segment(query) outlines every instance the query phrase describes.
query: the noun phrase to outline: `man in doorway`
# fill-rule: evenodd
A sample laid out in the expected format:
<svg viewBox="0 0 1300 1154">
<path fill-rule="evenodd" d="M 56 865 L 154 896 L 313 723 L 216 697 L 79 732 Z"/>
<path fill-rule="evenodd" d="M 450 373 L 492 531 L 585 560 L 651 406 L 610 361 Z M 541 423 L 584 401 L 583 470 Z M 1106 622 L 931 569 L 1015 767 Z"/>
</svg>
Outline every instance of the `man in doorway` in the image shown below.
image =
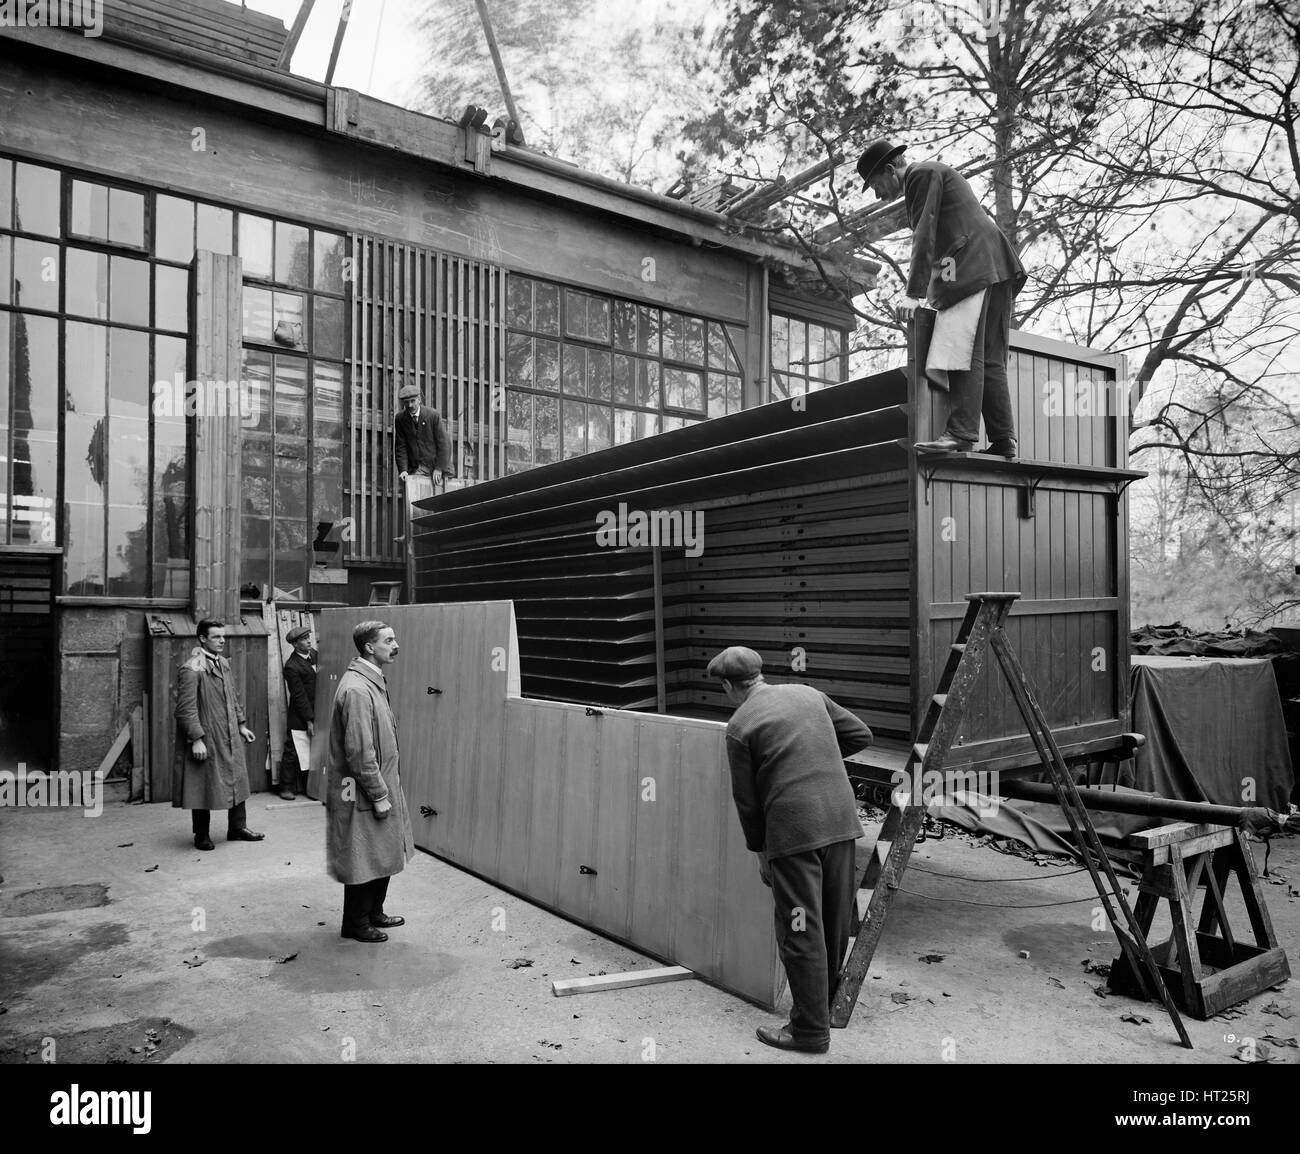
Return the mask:
<svg viewBox="0 0 1300 1154">
<path fill-rule="evenodd" d="M 400 480 L 405 483 L 411 474 L 433 478 L 439 486 L 449 471 L 450 441 L 442 418 L 436 409 L 422 404 L 420 388 L 414 384 L 407 384 L 400 389 L 398 396 L 402 409 L 395 421 L 394 453 Z"/>
<path fill-rule="evenodd" d="M 261 841 L 265 835 L 247 828 L 246 803 L 250 790 L 243 745 L 255 741 L 237 692 L 230 663 L 224 655 L 227 641 L 224 622 L 208 618 L 197 623 L 198 651 L 179 668 L 176 715 L 178 730 L 172 782 L 172 807 L 191 810 L 195 848 L 208 851 L 215 848 L 210 836 L 210 810 L 227 809 L 227 841 Z"/>
<path fill-rule="evenodd" d="M 873 733 L 862 721 L 810 685 L 768 685 L 762 675 L 762 658 L 752 649 L 733 645 L 716 656 L 707 667 L 708 676 L 719 678 L 726 696 L 736 709 L 727 727 L 726 741 L 734 800 L 748 849 L 758 854 L 761 879 L 773 889 L 777 943 L 794 1004 L 787 1026 L 757 1028 L 759 1041 L 783 1049 L 825 1054 L 829 1048 L 830 1007 L 847 947 L 856 892 L 855 840 L 864 835 L 843 758 L 870 745 Z"/>
<path fill-rule="evenodd" d="M 386 914 L 383 908 L 391 875 L 401 871 L 414 852 L 413 836 L 400 779 L 396 722 L 389 700 L 384 667 L 395 662 L 399 649 L 393 628 L 378 620 L 361 622 L 352 632 L 357 654 L 340 680 L 332 705 L 325 783 L 327 868 L 330 875 L 345 886 L 341 937 L 369 943 L 385 942 L 389 936 L 382 931 L 405 924 L 403 917 Z"/>
<path fill-rule="evenodd" d="M 283 674 L 289 697 L 287 716 L 288 737 L 281 762 L 280 784 L 282 800 L 294 800 L 297 790 L 305 791 L 307 767 L 298 753 L 299 744 L 309 749 L 314 733 L 314 703 L 316 688 L 318 653 L 311 646 L 311 629 L 306 626 L 298 626 L 286 633 L 286 641 L 294 647 L 284 666 Z"/>
<path fill-rule="evenodd" d="M 1013 299 L 1025 282 L 1026 273 L 1009 239 L 983 209 L 966 179 L 953 168 L 935 161 L 908 163 L 902 146 L 880 138 L 869 145 L 856 165 L 866 187 L 884 202 L 903 196 L 914 237 L 905 296 L 897 309 L 905 320 L 928 299 L 936 314 L 932 350 L 952 357 L 937 367 L 949 370 L 950 412 L 944 436 L 914 446 L 922 452 L 965 452 L 974 449 L 982 413 L 990 441 L 988 452 L 1014 459 L 1018 450 L 1006 366 Z"/>
</svg>

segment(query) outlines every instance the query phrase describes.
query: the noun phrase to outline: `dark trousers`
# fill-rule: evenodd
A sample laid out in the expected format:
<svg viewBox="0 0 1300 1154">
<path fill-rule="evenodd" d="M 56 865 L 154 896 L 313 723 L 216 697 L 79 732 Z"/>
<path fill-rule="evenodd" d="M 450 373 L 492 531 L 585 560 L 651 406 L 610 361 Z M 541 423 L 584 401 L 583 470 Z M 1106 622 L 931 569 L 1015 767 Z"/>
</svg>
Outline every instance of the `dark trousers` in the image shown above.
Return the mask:
<svg viewBox="0 0 1300 1154">
<path fill-rule="evenodd" d="M 372 918 L 379 918 L 385 916 L 383 907 L 390 879 L 389 877 L 382 877 L 363 883 L 352 885 L 344 884 L 343 932 L 353 932 L 364 929 L 370 925 Z"/>
<path fill-rule="evenodd" d="M 305 775 L 298 757 L 292 730 L 286 730 L 285 744 L 280 767 L 280 787 L 282 791 L 304 792 L 305 780 Z"/>
<path fill-rule="evenodd" d="M 1013 295 L 1011 282 L 1000 282 L 987 288 L 975 335 L 970 369 L 949 371 L 950 405 L 947 434 L 971 442 L 978 439 L 981 412 L 990 442 L 1005 441 L 1015 437 L 1014 413 L 1008 385 L 1007 362 Z"/>
<path fill-rule="evenodd" d="M 815 850 L 771 859 L 769 866 L 775 906 L 775 931 L 780 954 L 793 1000 L 789 1029 L 800 1040 L 821 1041 L 829 1040 L 830 1003 L 848 944 L 857 886 L 854 840 L 844 840 Z"/>
<path fill-rule="evenodd" d="M 227 834 L 247 828 L 246 809 L 246 803 L 242 802 L 227 811 Z M 193 809 L 192 814 L 192 828 L 195 836 L 209 836 L 210 830 L 210 811 L 205 809 Z"/>
</svg>

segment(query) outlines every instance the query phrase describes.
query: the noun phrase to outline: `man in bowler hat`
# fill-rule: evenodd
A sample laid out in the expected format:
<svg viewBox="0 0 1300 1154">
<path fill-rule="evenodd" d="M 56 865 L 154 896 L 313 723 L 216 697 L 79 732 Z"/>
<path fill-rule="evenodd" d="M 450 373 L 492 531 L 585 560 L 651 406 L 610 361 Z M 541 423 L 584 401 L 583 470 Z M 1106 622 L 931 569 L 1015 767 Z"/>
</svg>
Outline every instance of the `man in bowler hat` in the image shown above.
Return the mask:
<svg viewBox="0 0 1300 1154">
<path fill-rule="evenodd" d="M 968 369 L 949 370 L 950 412 L 944 436 L 915 446 L 919 452 L 964 452 L 974 449 L 982 413 L 990 440 L 989 452 L 1014 459 L 1018 453 L 1006 366 L 1013 299 L 1027 277 L 1011 242 L 983 209 L 966 179 L 953 168 L 935 161 L 908 163 L 902 146 L 881 138 L 869 144 L 856 165 L 866 187 L 885 202 L 903 195 L 914 238 L 905 295 L 897 311 L 906 319 L 927 299 L 941 317 L 949 309 L 963 331 L 973 330 Z M 958 306 L 980 293 L 982 297 L 959 310 Z"/>
<path fill-rule="evenodd" d="M 450 440 L 441 417 L 436 409 L 422 404 L 420 388 L 414 384 L 407 384 L 400 389 L 398 395 L 402 408 L 395 421 L 394 452 L 400 480 L 404 482 L 413 474 L 431 477 L 436 473 L 438 482 L 450 471 Z"/>
<path fill-rule="evenodd" d="M 288 737 L 281 762 L 281 799 L 293 800 L 296 795 L 295 790 L 305 791 L 305 777 L 308 767 L 301 764 L 294 733 L 305 736 L 307 745 L 314 735 L 314 704 L 316 688 L 318 653 L 311 646 L 311 629 L 306 626 L 298 626 L 288 632 L 285 640 L 294 647 L 284 666 L 283 673 L 289 697 L 287 716 Z"/>
<path fill-rule="evenodd" d="M 736 708 L 727 726 L 726 743 L 734 800 L 748 849 L 758 854 L 761 879 L 773 889 L 776 939 L 794 1003 L 787 1026 L 757 1028 L 758 1040 L 776 1048 L 824 1054 L 830 1047 L 830 1007 L 848 942 L 857 885 L 855 842 L 863 833 L 843 758 L 870 745 L 873 733 L 862 721 L 811 686 L 796 684 L 768 685 L 761 674 L 762 658 L 753 649 L 733 645 L 716 656 L 707 667 L 708 676 L 720 678 L 726 696 Z"/>
</svg>

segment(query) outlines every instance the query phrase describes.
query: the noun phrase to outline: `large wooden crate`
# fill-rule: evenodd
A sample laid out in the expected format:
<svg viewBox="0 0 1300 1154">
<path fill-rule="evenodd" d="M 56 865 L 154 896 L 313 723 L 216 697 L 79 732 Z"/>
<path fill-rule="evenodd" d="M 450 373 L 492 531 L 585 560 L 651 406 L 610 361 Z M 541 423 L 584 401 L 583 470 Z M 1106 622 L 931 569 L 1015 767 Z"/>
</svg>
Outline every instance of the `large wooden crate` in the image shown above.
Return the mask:
<svg viewBox="0 0 1300 1154">
<path fill-rule="evenodd" d="M 907 367 L 432 498 L 414 525 L 417 601 L 510 598 L 518 616 L 524 697 L 724 719 L 731 710 L 704 672 L 709 657 L 728 644 L 747 644 L 761 652 L 770 681 L 806 681 L 836 698 L 873 727 L 880 741 L 864 761 L 886 771 L 901 766 L 965 608 L 964 594 L 989 589 L 1021 591 L 1009 630 L 1067 757 L 1083 757 L 1111 746 L 1128 725 L 1128 589 L 1126 485 L 1141 474 L 1127 469 L 1127 414 L 1122 358 L 1015 332 L 1010 365 L 1023 458 L 1015 462 L 972 454 L 925 458 L 909 447 L 941 431 L 947 399 Z M 1034 767 L 1037 759 L 1012 700 L 998 678 L 988 677 L 970 707 L 951 764 L 1018 772 Z M 623 509 L 703 515 L 703 544 L 601 545 L 601 521 Z"/>
<path fill-rule="evenodd" d="M 723 723 L 521 698 L 514 612 L 509 602 L 375 607 L 329 609 L 319 616 L 320 654 L 313 766 L 323 765 L 333 699 L 340 678 L 355 654 L 351 632 L 362 620 L 381 619 L 394 628 L 399 645 L 398 659 L 384 670 L 397 719 L 402 780 L 418 846 L 531 900 L 764 1005 L 772 1005 L 781 989 L 769 892 L 762 884 L 732 806 Z"/>
</svg>

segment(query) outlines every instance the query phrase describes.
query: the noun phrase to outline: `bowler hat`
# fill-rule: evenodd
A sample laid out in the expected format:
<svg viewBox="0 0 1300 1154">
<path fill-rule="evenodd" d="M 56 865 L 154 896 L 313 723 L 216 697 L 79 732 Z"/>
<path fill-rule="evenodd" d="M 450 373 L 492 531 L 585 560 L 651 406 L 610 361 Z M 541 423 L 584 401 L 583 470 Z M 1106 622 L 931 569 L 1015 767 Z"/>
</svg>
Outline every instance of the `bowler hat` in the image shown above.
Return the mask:
<svg viewBox="0 0 1300 1154">
<path fill-rule="evenodd" d="M 711 660 L 706 671 L 708 676 L 733 681 L 745 681 L 761 673 L 763 661 L 760 655 L 752 649 L 741 646 L 732 646 L 724 650 Z"/>
<path fill-rule="evenodd" d="M 905 146 L 895 144 L 887 139 L 881 138 L 870 143 L 857 162 L 857 169 L 864 183 L 868 183 L 877 170 L 892 157 L 905 150 Z"/>
<path fill-rule="evenodd" d="M 286 635 L 286 641 L 290 644 L 294 644 L 297 640 L 311 635 L 311 628 L 301 625 L 290 630 Z"/>
<path fill-rule="evenodd" d="M 400 389 L 398 395 L 399 400 L 405 400 L 411 398 L 419 398 L 421 394 L 420 386 L 413 384 L 407 384 Z"/>
</svg>

